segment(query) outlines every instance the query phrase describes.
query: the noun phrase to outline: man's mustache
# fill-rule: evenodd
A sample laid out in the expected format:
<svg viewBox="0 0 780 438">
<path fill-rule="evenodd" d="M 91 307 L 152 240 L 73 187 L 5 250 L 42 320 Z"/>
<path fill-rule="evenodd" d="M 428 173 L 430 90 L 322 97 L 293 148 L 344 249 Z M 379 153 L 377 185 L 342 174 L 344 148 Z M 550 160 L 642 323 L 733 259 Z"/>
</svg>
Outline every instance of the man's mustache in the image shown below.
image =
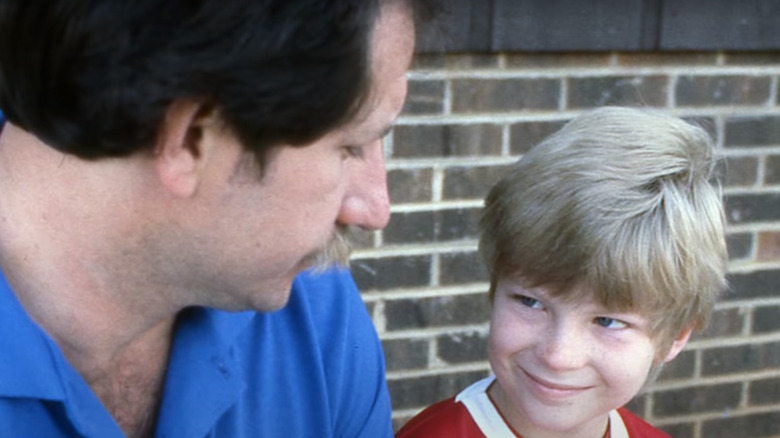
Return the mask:
<svg viewBox="0 0 780 438">
<path fill-rule="evenodd" d="M 345 267 L 348 265 L 350 255 L 353 248 L 353 237 L 354 231 L 351 227 L 343 226 L 339 226 L 334 232 L 331 238 L 323 247 L 318 250 L 311 256 L 313 269 L 317 271 L 323 271 L 334 265 Z"/>
</svg>

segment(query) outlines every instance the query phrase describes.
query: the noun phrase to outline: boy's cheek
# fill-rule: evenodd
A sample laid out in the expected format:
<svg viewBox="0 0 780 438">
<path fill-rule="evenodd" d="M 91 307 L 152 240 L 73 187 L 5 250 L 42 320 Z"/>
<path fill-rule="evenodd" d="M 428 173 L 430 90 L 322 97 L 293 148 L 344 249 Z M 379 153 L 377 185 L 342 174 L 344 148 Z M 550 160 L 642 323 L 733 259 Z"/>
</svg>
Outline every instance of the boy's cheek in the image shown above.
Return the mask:
<svg viewBox="0 0 780 438">
<path fill-rule="evenodd" d="M 497 322 L 491 325 L 487 343 L 488 358 L 492 364 L 511 360 L 513 355 L 527 348 L 526 336 L 527 332 L 518 329 L 517 325 L 511 324 Z"/>
</svg>

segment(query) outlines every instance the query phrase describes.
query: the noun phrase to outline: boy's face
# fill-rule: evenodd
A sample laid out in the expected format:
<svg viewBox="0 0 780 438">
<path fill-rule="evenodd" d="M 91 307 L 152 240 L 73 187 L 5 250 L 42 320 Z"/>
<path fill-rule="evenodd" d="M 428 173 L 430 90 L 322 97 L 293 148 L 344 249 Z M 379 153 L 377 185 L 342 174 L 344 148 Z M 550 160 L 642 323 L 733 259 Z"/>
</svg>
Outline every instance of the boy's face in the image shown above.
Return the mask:
<svg viewBox="0 0 780 438">
<path fill-rule="evenodd" d="M 489 340 L 489 359 L 498 382 L 490 388 L 490 394 L 509 423 L 523 436 L 534 436 L 543 431 L 559 431 L 565 436 L 603 436 L 609 411 L 625 404 L 639 392 L 647 378 L 655 356 L 655 347 L 648 331 L 649 321 L 640 314 L 611 312 L 593 300 L 592 291 L 576 287 L 568 295 L 554 298 L 546 288 L 526 288 L 516 281 L 505 279 L 496 284 Z M 665 360 L 671 360 L 685 344 L 686 339 L 676 344 Z"/>
</svg>

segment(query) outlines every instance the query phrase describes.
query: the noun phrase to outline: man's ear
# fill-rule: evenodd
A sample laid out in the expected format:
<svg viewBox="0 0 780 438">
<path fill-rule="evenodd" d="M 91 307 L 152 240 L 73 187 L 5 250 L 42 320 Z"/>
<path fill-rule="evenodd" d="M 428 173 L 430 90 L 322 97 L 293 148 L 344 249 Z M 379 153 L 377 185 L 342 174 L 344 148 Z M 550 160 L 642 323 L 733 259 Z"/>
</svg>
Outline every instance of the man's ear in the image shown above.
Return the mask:
<svg viewBox="0 0 780 438">
<path fill-rule="evenodd" d="M 678 335 L 672 343 L 669 351 L 663 361 L 663 363 L 669 362 L 677 356 L 685 346 L 690 338 L 693 330 L 692 328 L 686 328 L 678 334 Z"/>
<path fill-rule="evenodd" d="M 180 197 L 190 197 L 196 192 L 201 176 L 204 158 L 204 130 L 214 126 L 218 121 L 218 114 L 212 105 L 208 105 L 198 101 L 187 99 L 179 99 L 171 103 L 167 109 L 161 126 L 158 132 L 155 147 L 155 164 L 158 177 L 167 190 L 175 196 Z"/>
</svg>

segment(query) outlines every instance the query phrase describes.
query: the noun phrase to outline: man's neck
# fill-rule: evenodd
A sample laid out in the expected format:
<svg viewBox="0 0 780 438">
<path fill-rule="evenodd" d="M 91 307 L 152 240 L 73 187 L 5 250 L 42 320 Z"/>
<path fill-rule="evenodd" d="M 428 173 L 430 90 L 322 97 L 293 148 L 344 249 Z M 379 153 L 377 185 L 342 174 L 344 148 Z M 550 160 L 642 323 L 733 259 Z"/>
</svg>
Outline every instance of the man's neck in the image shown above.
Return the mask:
<svg viewBox="0 0 780 438">
<path fill-rule="evenodd" d="M 173 329 L 173 321 L 167 321 L 157 326 L 128 346 L 109 362 L 99 367 L 89 369 L 82 373 L 89 385 L 118 424 L 128 438 L 154 436 L 158 413 L 165 382 Z"/>
<path fill-rule="evenodd" d="M 133 186 L 121 178 L 136 178 L 132 172 L 109 178 L 104 175 L 116 173 L 110 161 L 92 164 L 62 155 L 13 125 L 7 124 L 0 138 L 0 232 L 0 264 L 10 285 L 25 310 L 58 344 L 69 361 L 85 379 L 128 436 L 143 436 L 153 429 L 164 381 L 177 306 L 166 301 L 166 294 L 145 274 L 142 255 L 133 256 L 132 249 L 142 231 L 136 227 L 131 211 L 145 211 L 142 205 L 137 204 L 140 194 L 123 191 L 123 187 Z M 107 188 L 100 185 L 104 180 L 117 182 Z M 93 208 L 82 208 L 84 203 L 93 203 Z M 116 214 L 126 210 L 129 214 Z"/>
</svg>

